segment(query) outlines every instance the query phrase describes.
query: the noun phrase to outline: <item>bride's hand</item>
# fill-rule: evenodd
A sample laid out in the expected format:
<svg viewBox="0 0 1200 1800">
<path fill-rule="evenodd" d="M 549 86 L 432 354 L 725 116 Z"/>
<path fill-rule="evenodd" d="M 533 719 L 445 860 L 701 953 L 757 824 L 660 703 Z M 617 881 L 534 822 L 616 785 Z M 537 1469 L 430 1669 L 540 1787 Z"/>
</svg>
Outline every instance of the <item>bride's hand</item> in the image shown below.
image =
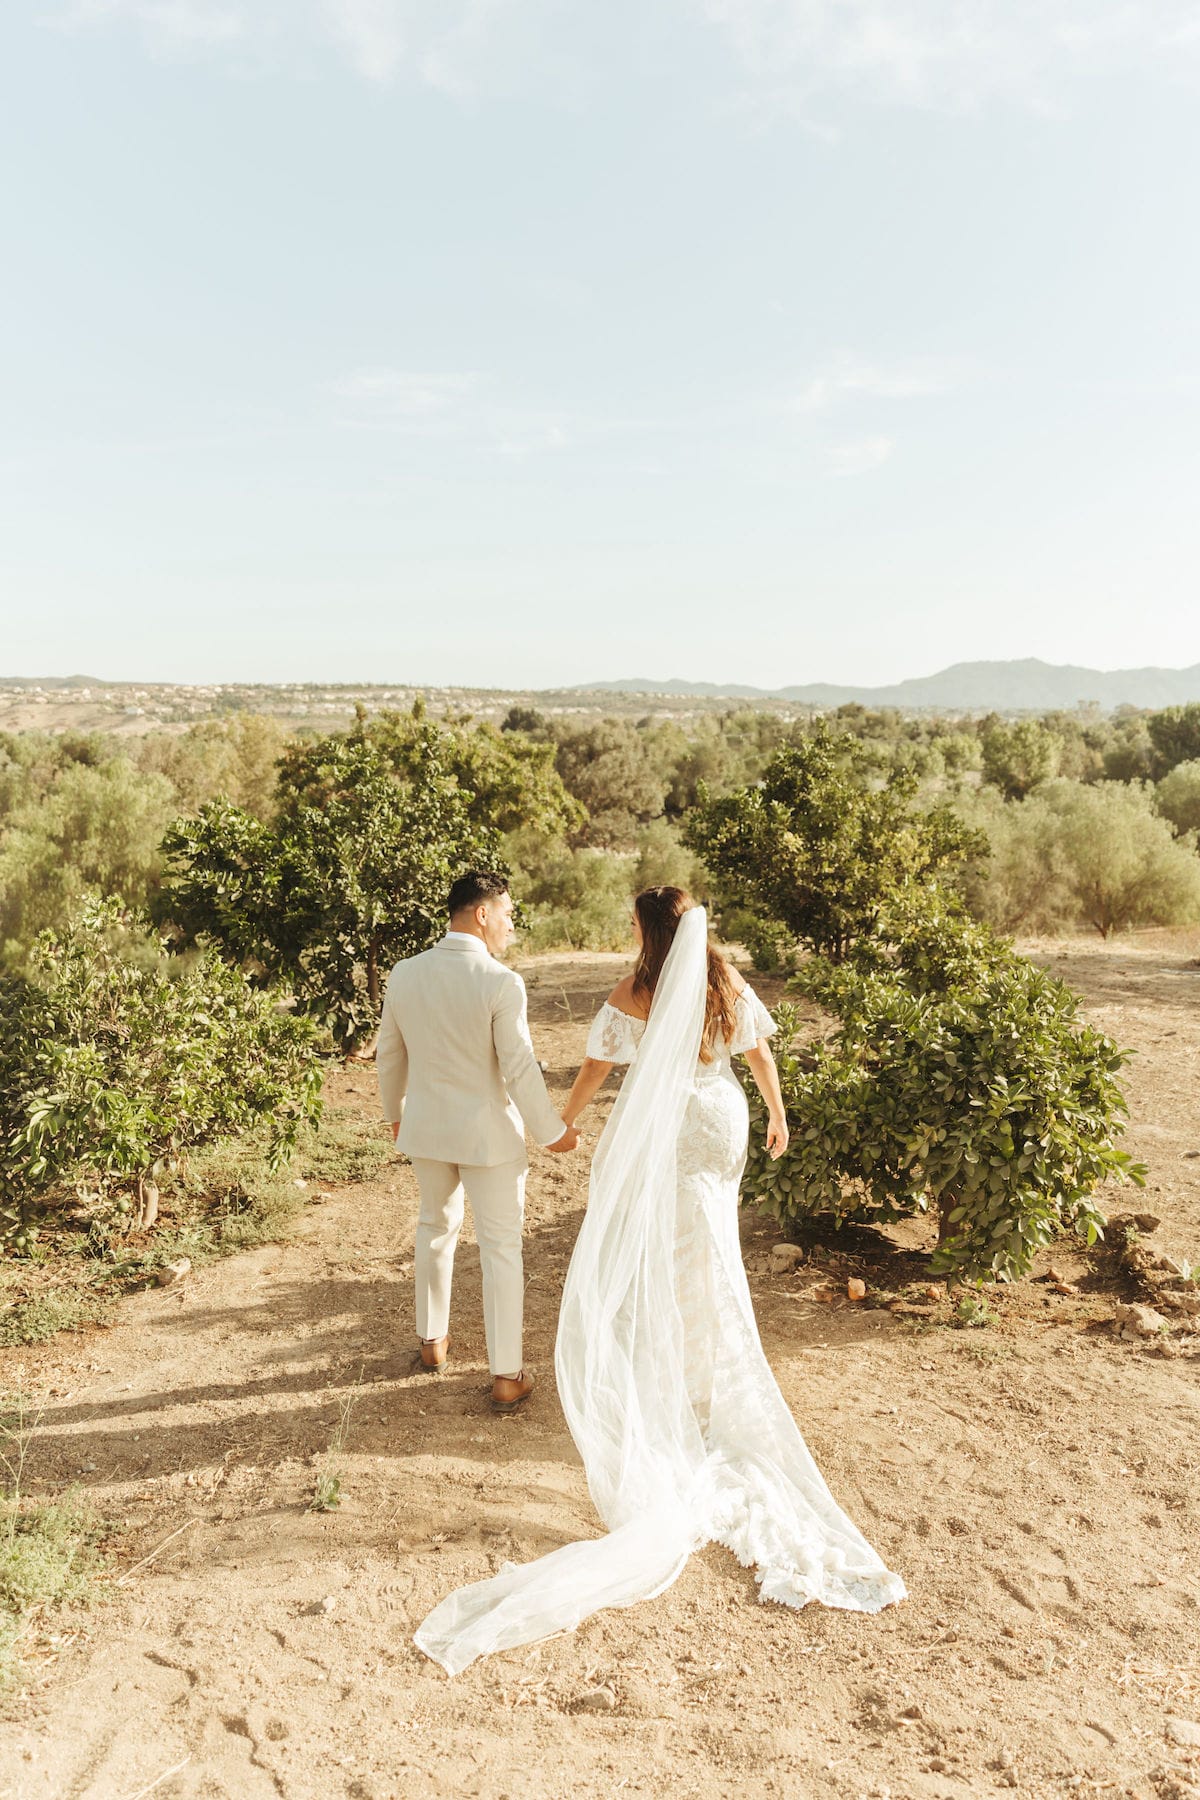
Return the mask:
<svg viewBox="0 0 1200 1800">
<path fill-rule="evenodd" d="M 766 1149 L 773 1160 L 777 1160 L 787 1151 L 789 1140 L 789 1132 L 786 1120 L 782 1115 L 773 1115 L 769 1118 L 766 1141 Z"/>
</svg>

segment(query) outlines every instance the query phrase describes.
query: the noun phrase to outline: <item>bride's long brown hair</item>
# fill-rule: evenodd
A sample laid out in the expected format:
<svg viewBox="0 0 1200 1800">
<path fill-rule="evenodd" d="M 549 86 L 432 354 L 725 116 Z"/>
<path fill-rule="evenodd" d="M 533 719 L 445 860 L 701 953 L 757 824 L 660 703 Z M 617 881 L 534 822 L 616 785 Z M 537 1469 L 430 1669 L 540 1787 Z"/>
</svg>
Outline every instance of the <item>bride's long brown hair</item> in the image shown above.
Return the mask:
<svg viewBox="0 0 1200 1800">
<path fill-rule="evenodd" d="M 650 887 L 636 895 L 634 905 L 643 943 L 633 975 L 633 993 L 650 1003 L 681 918 L 695 903 L 687 892 L 675 886 Z M 731 1043 L 735 1030 L 735 992 L 729 968 L 723 958 L 709 945 L 707 952 L 707 992 L 701 1061 L 712 1061 L 714 1041 L 719 1034 Z"/>
</svg>

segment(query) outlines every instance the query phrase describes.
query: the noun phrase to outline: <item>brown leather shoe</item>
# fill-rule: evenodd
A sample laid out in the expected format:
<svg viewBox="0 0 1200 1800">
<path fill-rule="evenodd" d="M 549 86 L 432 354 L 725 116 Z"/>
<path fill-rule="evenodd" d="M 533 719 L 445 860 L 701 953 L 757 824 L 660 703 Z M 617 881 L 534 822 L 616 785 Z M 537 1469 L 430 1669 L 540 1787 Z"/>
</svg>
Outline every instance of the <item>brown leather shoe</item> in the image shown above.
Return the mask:
<svg viewBox="0 0 1200 1800">
<path fill-rule="evenodd" d="M 494 1413 L 507 1414 L 515 1412 L 533 1392 L 534 1380 L 523 1369 L 517 1377 L 496 1376 L 493 1382 L 491 1409 Z"/>
<path fill-rule="evenodd" d="M 423 1369 L 430 1373 L 442 1374 L 448 1357 L 449 1335 L 436 1340 L 420 1340 L 420 1362 Z"/>
</svg>

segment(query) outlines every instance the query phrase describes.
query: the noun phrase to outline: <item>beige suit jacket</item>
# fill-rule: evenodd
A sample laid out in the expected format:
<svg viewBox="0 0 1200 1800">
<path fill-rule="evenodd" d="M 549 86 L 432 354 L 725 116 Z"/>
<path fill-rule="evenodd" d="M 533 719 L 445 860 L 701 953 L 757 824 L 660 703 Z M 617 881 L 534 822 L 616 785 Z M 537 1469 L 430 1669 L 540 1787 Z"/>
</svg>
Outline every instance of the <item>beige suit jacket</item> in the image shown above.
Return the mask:
<svg viewBox="0 0 1200 1800">
<path fill-rule="evenodd" d="M 525 1129 L 542 1146 L 556 1141 L 566 1129 L 549 1098 L 528 1031 L 525 987 L 521 977 L 491 956 L 481 940 L 453 933 L 425 952 L 396 964 L 387 983 L 375 1063 L 386 1120 L 401 1123 L 397 1147 L 410 1156 L 475 1166 L 491 1166 L 525 1157 Z"/>
</svg>

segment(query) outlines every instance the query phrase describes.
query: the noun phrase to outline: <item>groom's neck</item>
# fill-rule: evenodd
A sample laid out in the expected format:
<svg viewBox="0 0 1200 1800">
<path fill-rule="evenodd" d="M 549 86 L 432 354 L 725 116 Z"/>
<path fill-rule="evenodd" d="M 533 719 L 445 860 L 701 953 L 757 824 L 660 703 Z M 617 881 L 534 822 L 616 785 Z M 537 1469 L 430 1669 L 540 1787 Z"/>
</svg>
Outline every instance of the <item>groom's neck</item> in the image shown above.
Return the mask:
<svg viewBox="0 0 1200 1800">
<path fill-rule="evenodd" d="M 450 916 L 448 930 L 473 937 L 482 942 L 486 942 L 484 931 L 470 912 Z"/>
</svg>

